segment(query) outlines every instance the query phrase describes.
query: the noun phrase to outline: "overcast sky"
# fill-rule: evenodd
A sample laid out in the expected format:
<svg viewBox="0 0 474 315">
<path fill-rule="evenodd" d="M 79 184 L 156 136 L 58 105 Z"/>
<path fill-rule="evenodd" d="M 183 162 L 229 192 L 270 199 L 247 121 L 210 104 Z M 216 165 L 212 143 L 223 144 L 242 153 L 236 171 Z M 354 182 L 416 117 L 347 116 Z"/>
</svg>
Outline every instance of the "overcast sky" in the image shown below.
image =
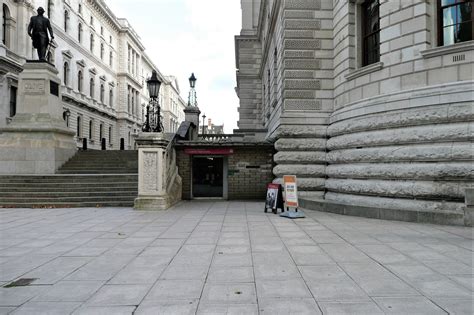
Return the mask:
<svg viewBox="0 0 474 315">
<path fill-rule="evenodd" d="M 107 4 L 117 16 L 128 20 L 141 38 L 142 42 L 146 48 L 146 52 L 164 75 L 173 75 L 177 77 L 181 88 L 181 95 L 187 103 L 189 87 L 188 78 L 193 71 L 198 79 L 196 85 L 198 100 L 198 105 L 201 111 L 216 124 L 225 124 L 225 133 L 232 133 L 238 119 L 238 99 L 234 89 L 236 85 L 235 74 L 235 59 L 234 36 L 240 33 L 241 25 L 240 0 L 106 0 Z"/>
</svg>

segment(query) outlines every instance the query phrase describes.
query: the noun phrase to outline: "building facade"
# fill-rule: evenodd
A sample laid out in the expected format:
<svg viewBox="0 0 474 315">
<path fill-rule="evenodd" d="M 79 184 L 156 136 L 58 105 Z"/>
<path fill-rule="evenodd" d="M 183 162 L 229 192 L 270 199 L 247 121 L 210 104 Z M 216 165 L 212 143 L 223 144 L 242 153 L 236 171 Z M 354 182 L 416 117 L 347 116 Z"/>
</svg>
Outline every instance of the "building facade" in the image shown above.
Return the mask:
<svg viewBox="0 0 474 315">
<path fill-rule="evenodd" d="M 77 145 L 82 147 L 83 139 L 87 139 L 89 149 L 101 149 L 101 139 L 105 139 L 107 149 L 119 149 L 122 141 L 125 149 L 135 149 L 135 139 L 144 121 L 146 106 L 149 100 L 146 82 L 153 70 L 157 71 L 162 84 L 160 95 L 165 131 L 172 132 L 176 130 L 176 124 L 183 120 L 185 103 L 179 94 L 179 89 L 175 78 L 163 76 L 147 55 L 139 36 L 133 29 L 126 19 L 117 18 L 102 0 L 38 0 L 22 1 L 4 0 L 1 30 L 2 40 L 0 47 L 0 127 L 5 126 L 15 113 L 16 93 L 18 74 L 26 60 L 37 58 L 30 39 L 27 34 L 27 27 L 31 16 L 36 15 L 36 10 L 40 5 L 46 10 L 45 14 L 51 21 L 55 36 L 48 59 L 58 70 L 62 82 L 61 86 L 66 123 L 76 134 Z"/>
<path fill-rule="evenodd" d="M 366 0 L 242 0 L 242 32 L 236 39 L 237 92 L 240 99 L 238 132 L 272 141 L 276 150 L 274 172 L 278 182 L 285 173 L 297 175 L 301 196 L 330 203 L 440 213 L 462 213 L 466 188 L 474 185 L 473 141 L 474 113 L 474 81 L 473 2 L 456 0 Z"/>
</svg>

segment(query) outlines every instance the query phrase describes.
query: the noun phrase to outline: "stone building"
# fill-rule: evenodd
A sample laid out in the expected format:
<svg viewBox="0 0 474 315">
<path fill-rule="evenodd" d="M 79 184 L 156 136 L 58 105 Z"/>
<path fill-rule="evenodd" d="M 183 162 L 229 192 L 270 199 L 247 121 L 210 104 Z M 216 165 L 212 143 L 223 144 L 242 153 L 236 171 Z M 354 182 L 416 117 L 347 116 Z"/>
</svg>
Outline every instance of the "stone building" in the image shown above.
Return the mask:
<svg viewBox="0 0 474 315">
<path fill-rule="evenodd" d="M 318 201 L 322 205 L 358 206 L 368 209 L 409 210 L 408 215 L 431 217 L 435 221 L 439 217 L 462 214 L 466 188 L 474 185 L 473 145 L 474 97 L 473 70 L 474 66 L 473 15 L 473 1 L 408 0 L 242 0 L 242 32 L 236 39 L 237 93 L 240 99 L 238 131 L 249 137 L 262 138 L 273 142 L 276 150 L 274 173 L 279 179 L 285 174 L 297 174 L 301 197 Z"/>
<path fill-rule="evenodd" d="M 201 126 L 200 129 L 200 133 L 203 134 L 224 134 L 224 124 L 220 125 L 217 125 L 213 123 L 211 118 L 208 118 L 207 120 L 207 124 Z"/>
<path fill-rule="evenodd" d="M 55 37 L 49 60 L 58 69 L 62 84 L 63 105 L 68 126 L 76 132 L 77 145 L 82 147 L 82 138 L 88 138 L 88 148 L 101 149 L 101 139 L 106 138 L 107 149 L 119 149 L 122 138 L 126 150 L 135 148 L 134 139 L 140 130 L 145 117 L 145 110 L 148 99 L 146 81 L 155 69 L 163 82 L 160 94 L 160 101 L 165 131 L 173 132 L 184 118 L 185 101 L 180 97 L 179 86 L 175 77 L 162 75 L 146 53 L 145 48 L 138 35 L 125 18 L 117 18 L 102 0 L 36 0 L 22 1 L 4 0 L 1 28 L 2 40 L 0 44 L 0 128 L 6 126 L 15 112 L 18 74 L 26 60 L 37 58 L 30 39 L 27 34 L 27 27 L 30 17 L 36 14 L 36 9 L 41 5 L 46 11 L 45 15 L 51 19 Z"/>
</svg>

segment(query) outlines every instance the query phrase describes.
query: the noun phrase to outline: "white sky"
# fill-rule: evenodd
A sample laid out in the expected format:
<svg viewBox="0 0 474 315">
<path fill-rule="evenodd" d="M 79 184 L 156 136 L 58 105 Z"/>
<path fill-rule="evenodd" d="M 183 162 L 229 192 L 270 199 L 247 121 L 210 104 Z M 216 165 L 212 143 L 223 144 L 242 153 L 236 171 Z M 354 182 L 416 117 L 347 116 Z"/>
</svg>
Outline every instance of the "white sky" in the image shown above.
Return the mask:
<svg viewBox="0 0 474 315">
<path fill-rule="evenodd" d="M 235 74 L 235 59 L 234 36 L 240 33 L 241 25 L 240 0 L 105 0 L 117 17 L 126 18 L 141 38 L 142 42 L 146 48 L 146 52 L 164 75 L 173 75 L 177 77 L 181 90 L 181 95 L 187 103 L 189 88 L 188 78 L 193 71 L 197 79 L 196 87 L 198 99 L 198 105 L 201 111 L 216 124 L 225 124 L 225 132 L 230 133 L 237 127 L 236 123 L 238 119 L 238 99 L 234 90 L 236 85 Z"/>
</svg>

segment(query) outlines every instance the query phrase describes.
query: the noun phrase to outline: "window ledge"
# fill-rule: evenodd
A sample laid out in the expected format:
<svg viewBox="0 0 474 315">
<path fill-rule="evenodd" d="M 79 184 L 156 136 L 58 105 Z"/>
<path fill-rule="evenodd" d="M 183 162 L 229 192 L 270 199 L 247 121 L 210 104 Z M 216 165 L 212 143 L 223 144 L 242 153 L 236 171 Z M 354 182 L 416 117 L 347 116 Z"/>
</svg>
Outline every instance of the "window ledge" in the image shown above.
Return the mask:
<svg viewBox="0 0 474 315">
<path fill-rule="evenodd" d="M 346 80 L 352 80 L 358 77 L 377 71 L 381 70 L 383 67 L 383 62 L 378 62 L 361 68 L 351 72 L 345 75 L 344 76 Z"/>
<path fill-rule="evenodd" d="M 428 58 L 445 55 L 448 54 L 457 53 L 465 51 L 469 51 L 474 49 L 474 41 L 470 41 L 464 42 L 446 46 L 441 46 L 425 50 L 420 52 L 423 57 L 424 58 Z"/>
</svg>

